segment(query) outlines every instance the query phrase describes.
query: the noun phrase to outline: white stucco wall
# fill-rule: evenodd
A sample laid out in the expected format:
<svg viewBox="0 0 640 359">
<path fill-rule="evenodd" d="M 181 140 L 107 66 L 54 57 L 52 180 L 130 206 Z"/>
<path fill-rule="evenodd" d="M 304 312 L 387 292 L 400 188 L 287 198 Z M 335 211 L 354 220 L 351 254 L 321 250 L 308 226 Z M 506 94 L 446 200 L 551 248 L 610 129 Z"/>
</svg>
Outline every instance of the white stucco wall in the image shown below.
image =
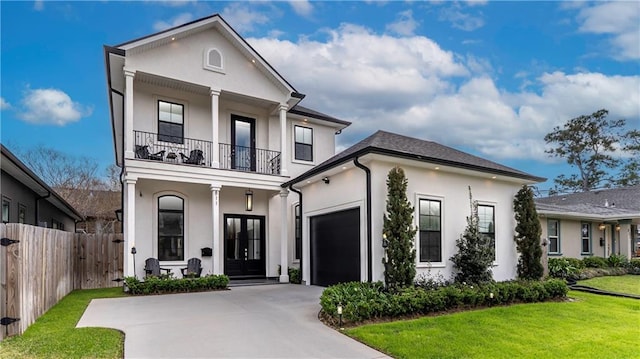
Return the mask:
<svg viewBox="0 0 640 359">
<path fill-rule="evenodd" d="M 542 230 L 542 238 L 548 239 L 548 219 L 558 220 L 560 224 L 560 254 L 549 254 L 549 257 L 568 257 L 581 259 L 588 256 L 609 257 L 612 253 L 625 255 L 627 258 L 631 258 L 632 252 L 632 237 L 630 224 L 621 224 L 618 232 L 615 224 L 606 224 L 604 230 L 600 230 L 598 226 L 604 221 L 583 220 L 572 218 L 566 218 L 550 216 L 545 216 L 540 218 Z M 591 237 L 592 249 L 591 254 L 586 253 L 582 253 L 581 228 L 581 223 L 591 223 Z M 604 239 L 604 245 L 600 245 L 600 239 Z M 615 245 L 611 242 L 615 239 Z"/>
</svg>

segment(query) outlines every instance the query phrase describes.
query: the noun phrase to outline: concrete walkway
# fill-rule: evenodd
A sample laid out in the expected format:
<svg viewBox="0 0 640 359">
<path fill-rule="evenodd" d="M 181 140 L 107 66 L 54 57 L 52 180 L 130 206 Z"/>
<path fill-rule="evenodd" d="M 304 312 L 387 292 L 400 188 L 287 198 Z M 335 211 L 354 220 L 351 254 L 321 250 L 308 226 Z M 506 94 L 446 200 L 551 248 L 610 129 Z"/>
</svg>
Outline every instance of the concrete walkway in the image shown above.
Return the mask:
<svg viewBox="0 0 640 359">
<path fill-rule="evenodd" d="M 125 334 L 125 358 L 388 358 L 384 355 L 327 327 L 318 320 L 319 296 L 324 288 L 289 284 L 240 287 L 235 287 L 228 291 L 103 299 L 93 300 L 78 323 L 77 327 L 107 327 L 122 330 Z"/>
</svg>

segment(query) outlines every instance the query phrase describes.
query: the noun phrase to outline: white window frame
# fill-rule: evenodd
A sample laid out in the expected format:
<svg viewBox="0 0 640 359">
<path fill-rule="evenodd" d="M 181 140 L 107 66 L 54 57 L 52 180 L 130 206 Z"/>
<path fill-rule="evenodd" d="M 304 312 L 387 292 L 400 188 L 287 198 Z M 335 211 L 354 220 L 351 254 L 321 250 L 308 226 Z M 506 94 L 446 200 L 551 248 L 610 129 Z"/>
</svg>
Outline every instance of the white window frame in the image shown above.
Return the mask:
<svg viewBox="0 0 640 359">
<path fill-rule="evenodd" d="M 315 164 L 316 155 L 315 136 L 316 129 L 308 123 L 304 122 L 299 123 L 294 123 L 292 126 L 292 131 L 291 144 L 292 150 L 291 159 L 293 163 L 297 163 L 302 164 L 311 165 Z M 306 128 L 307 129 L 311 129 L 312 133 L 311 134 L 311 154 L 312 158 L 311 161 L 296 159 L 296 135 L 295 131 L 296 127 Z"/>
<path fill-rule="evenodd" d="M 447 254 L 445 243 L 445 235 L 446 231 L 445 224 L 445 198 L 441 196 L 430 195 L 418 193 L 415 195 L 414 210 L 414 223 L 417 229 L 414 241 L 416 250 L 416 268 L 446 268 Z M 420 205 L 420 200 L 440 201 L 440 234 L 441 262 L 420 262 Z"/>
<path fill-rule="evenodd" d="M 561 249 L 561 226 L 560 219 L 552 218 L 548 218 L 547 221 L 547 237 L 549 242 L 547 246 L 548 248 L 548 254 L 551 255 L 560 255 L 562 254 Z M 550 221 L 555 221 L 556 223 L 557 234 L 556 235 L 552 236 L 549 231 L 550 225 Z M 552 237 L 556 239 L 557 245 L 557 251 L 553 252 L 551 252 L 551 243 Z"/>
<path fill-rule="evenodd" d="M 212 48 L 208 48 L 203 51 L 203 68 L 207 70 L 224 74 L 225 73 L 224 68 L 224 58 L 221 51 L 214 47 Z M 211 64 L 209 61 L 209 57 L 210 53 L 214 51 L 218 53 L 220 57 L 220 66 L 216 66 Z"/>
<path fill-rule="evenodd" d="M 498 229 L 497 216 L 497 203 L 495 202 L 483 201 L 477 201 L 478 207 L 483 206 L 489 207 L 493 207 L 494 235 L 494 255 L 493 266 L 497 266 L 498 264 L 498 234 L 497 227 Z"/>
<path fill-rule="evenodd" d="M 187 145 L 185 139 L 189 138 L 188 135 L 189 103 L 185 100 L 156 95 L 153 96 L 154 102 L 155 120 L 153 125 L 156 136 L 157 143 L 160 149 L 164 149 L 168 147 L 178 151 L 187 149 Z M 183 144 L 178 143 L 162 141 L 158 139 L 159 131 L 159 101 L 167 102 L 184 106 L 183 107 Z M 150 146 L 150 152 L 154 150 L 153 144 L 146 144 Z"/>
<path fill-rule="evenodd" d="M 184 256 L 182 261 L 159 261 L 164 265 L 171 266 L 186 265 L 189 255 L 189 199 L 187 195 L 183 193 L 175 191 L 162 191 L 153 194 L 153 207 L 152 230 L 152 252 L 154 258 L 158 258 L 158 214 L 159 210 L 158 205 L 158 198 L 164 196 L 175 196 L 180 197 L 183 201 L 184 229 Z"/>
</svg>

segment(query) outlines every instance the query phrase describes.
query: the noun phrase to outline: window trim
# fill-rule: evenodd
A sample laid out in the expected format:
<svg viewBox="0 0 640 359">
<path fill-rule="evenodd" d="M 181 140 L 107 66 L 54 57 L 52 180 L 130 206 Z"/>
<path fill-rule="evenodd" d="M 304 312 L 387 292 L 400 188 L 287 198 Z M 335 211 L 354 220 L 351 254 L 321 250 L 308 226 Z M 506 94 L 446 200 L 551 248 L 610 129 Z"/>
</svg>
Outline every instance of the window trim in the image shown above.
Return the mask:
<svg viewBox="0 0 640 359">
<path fill-rule="evenodd" d="M 1 219 L 2 223 L 11 223 L 11 201 L 10 197 L 2 196 L 2 214 L 1 212 L 2 217 Z M 7 217 L 5 222 L 4 214 L 4 210 L 5 202 L 7 205 Z"/>
<path fill-rule="evenodd" d="M 592 226 L 593 228 L 592 223 L 588 222 L 581 222 L 580 225 L 580 236 L 581 242 L 580 240 L 581 250 L 581 255 L 593 255 L 593 245 L 592 240 L 593 236 L 592 235 L 593 231 Z M 587 225 L 588 231 L 588 236 L 585 237 L 582 233 L 583 226 Z M 584 239 L 588 239 L 588 251 L 584 251 L 583 242 Z"/>
<path fill-rule="evenodd" d="M 213 47 L 205 49 L 204 48 L 203 55 L 203 68 L 207 70 L 220 73 L 225 74 L 224 67 L 224 58 L 221 51 L 217 48 Z M 211 64 L 209 61 L 209 56 L 212 51 L 213 53 L 213 51 L 217 52 L 220 57 L 220 65 L 219 67 Z"/>
<path fill-rule="evenodd" d="M 293 144 L 293 150 L 292 161 L 296 163 L 309 164 L 314 164 L 315 154 L 315 150 L 314 141 L 315 143 L 314 134 L 314 128 L 309 126 L 308 126 L 307 122 L 303 124 L 293 124 L 293 130 L 292 134 Z M 305 143 L 296 141 L 296 130 L 297 126 L 303 129 L 309 129 L 311 132 L 311 145 Z M 303 145 L 311 146 L 311 160 L 301 159 L 297 159 L 296 146 L 299 143 Z"/>
<path fill-rule="evenodd" d="M 176 146 L 185 145 L 186 121 L 187 104 L 184 102 L 179 102 L 176 100 L 169 100 L 171 99 L 156 97 L 156 137 L 158 143 L 166 144 L 170 146 Z M 174 124 L 174 123 L 163 121 L 160 120 L 160 102 L 164 102 L 173 105 L 177 105 L 182 106 L 182 127 L 181 142 L 177 142 L 165 141 L 160 139 L 160 122 Z M 161 136 L 170 136 L 164 134 Z"/>
<path fill-rule="evenodd" d="M 414 222 L 417 228 L 415 240 L 416 258 L 416 268 L 446 268 L 447 252 L 445 246 L 445 235 L 446 231 L 445 224 L 446 220 L 445 219 L 445 198 L 441 196 L 430 195 L 418 193 L 415 195 L 414 210 Z M 436 201 L 440 202 L 440 249 L 441 261 L 439 262 L 420 261 L 420 200 Z"/>
<path fill-rule="evenodd" d="M 159 261 L 164 265 L 170 266 L 177 265 L 186 265 L 189 251 L 189 200 L 188 196 L 183 193 L 175 191 L 162 191 L 154 194 L 153 199 L 152 240 L 152 250 L 154 258 L 159 258 L 158 226 L 159 225 L 158 221 L 159 213 L 158 198 L 165 196 L 173 196 L 180 197 L 183 201 L 183 243 L 184 249 L 183 260 L 171 261 Z"/>
<path fill-rule="evenodd" d="M 493 224 L 494 226 L 493 231 L 494 253 L 494 257 L 493 264 L 494 266 L 498 264 L 498 248 L 497 244 L 498 242 L 498 238 L 496 228 L 498 227 L 496 221 L 496 217 L 497 219 L 496 213 L 497 203 L 493 202 L 483 201 L 479 201 L 477 202 L 478 206 L 478 213 L 479 211 L 479 207 L 481 206 L 488 207 L 492 207 L 493 209 Z M 483 232 L 479 232 L 483 234 L 485 233 Z"/>
<path fill-rule="evenodd" d="M 548 246 L 547 254 L 550 255 L 562 255 L 561 248 L 561 232 L 560 219 L 552 218 L 547 218 L 547 237 L 549 244 L 548 242 L 547 248 Z M 551 237 L 549 229 L 551 228 L 550 224 L 551 220 L 556 222 L 557 234 L 557 235 L 553 236 L 556 238 L 557 244 L 557 251 L 555 252 L 551 252 Z"/>
</svg>

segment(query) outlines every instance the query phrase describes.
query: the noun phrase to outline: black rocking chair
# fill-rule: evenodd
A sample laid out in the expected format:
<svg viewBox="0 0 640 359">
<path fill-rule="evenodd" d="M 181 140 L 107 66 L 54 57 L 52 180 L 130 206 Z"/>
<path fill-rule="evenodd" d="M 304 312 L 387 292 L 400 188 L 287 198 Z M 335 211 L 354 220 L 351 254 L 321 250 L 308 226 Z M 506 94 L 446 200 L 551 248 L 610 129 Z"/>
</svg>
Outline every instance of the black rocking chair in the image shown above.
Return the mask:
<svg viewBox="0 0 640 359">
<path fill-rule="evenodd" d="M 181 268 L 181 270 L 183 277 L 190 277 L 199 278 L 202 272 L 201 261 L 199 258 L 191 258 L 188 260 L 187 267 L 185 268 Z"/>
<path fill-rule="evenodd" d="M 167 268 L 164 268 L 160 267 L 159 259 L 155 258 L 147 258 L 145 262 L 145 268 L 144 268 L 146 276 L 156 276 L 156 277 L 161 275 L 161 271 L 166 271 L 166 274 L 169 274 L 171 270 Z"/>
<path fill-rule="evenodd" d="M 204 161 L 203 151 L 198 149 L 196 150 L 191 150 L 189 156 L 184 155 L 186 154 L 180 153 L 180 155 L 182 159 L 182 163 L 187 164 L 202 165 Z"/>
<path fill-rule="evenodd" d="M 135 149 L 135 154 L 136 158 L 154 160 L 159 161 L 163 161 L 165 150 L 160 151 L 155 153 L 151 153 L 149 150 L 149 146 L 147 145 L 141 146 L 136 144 Z"/>
</svg>

